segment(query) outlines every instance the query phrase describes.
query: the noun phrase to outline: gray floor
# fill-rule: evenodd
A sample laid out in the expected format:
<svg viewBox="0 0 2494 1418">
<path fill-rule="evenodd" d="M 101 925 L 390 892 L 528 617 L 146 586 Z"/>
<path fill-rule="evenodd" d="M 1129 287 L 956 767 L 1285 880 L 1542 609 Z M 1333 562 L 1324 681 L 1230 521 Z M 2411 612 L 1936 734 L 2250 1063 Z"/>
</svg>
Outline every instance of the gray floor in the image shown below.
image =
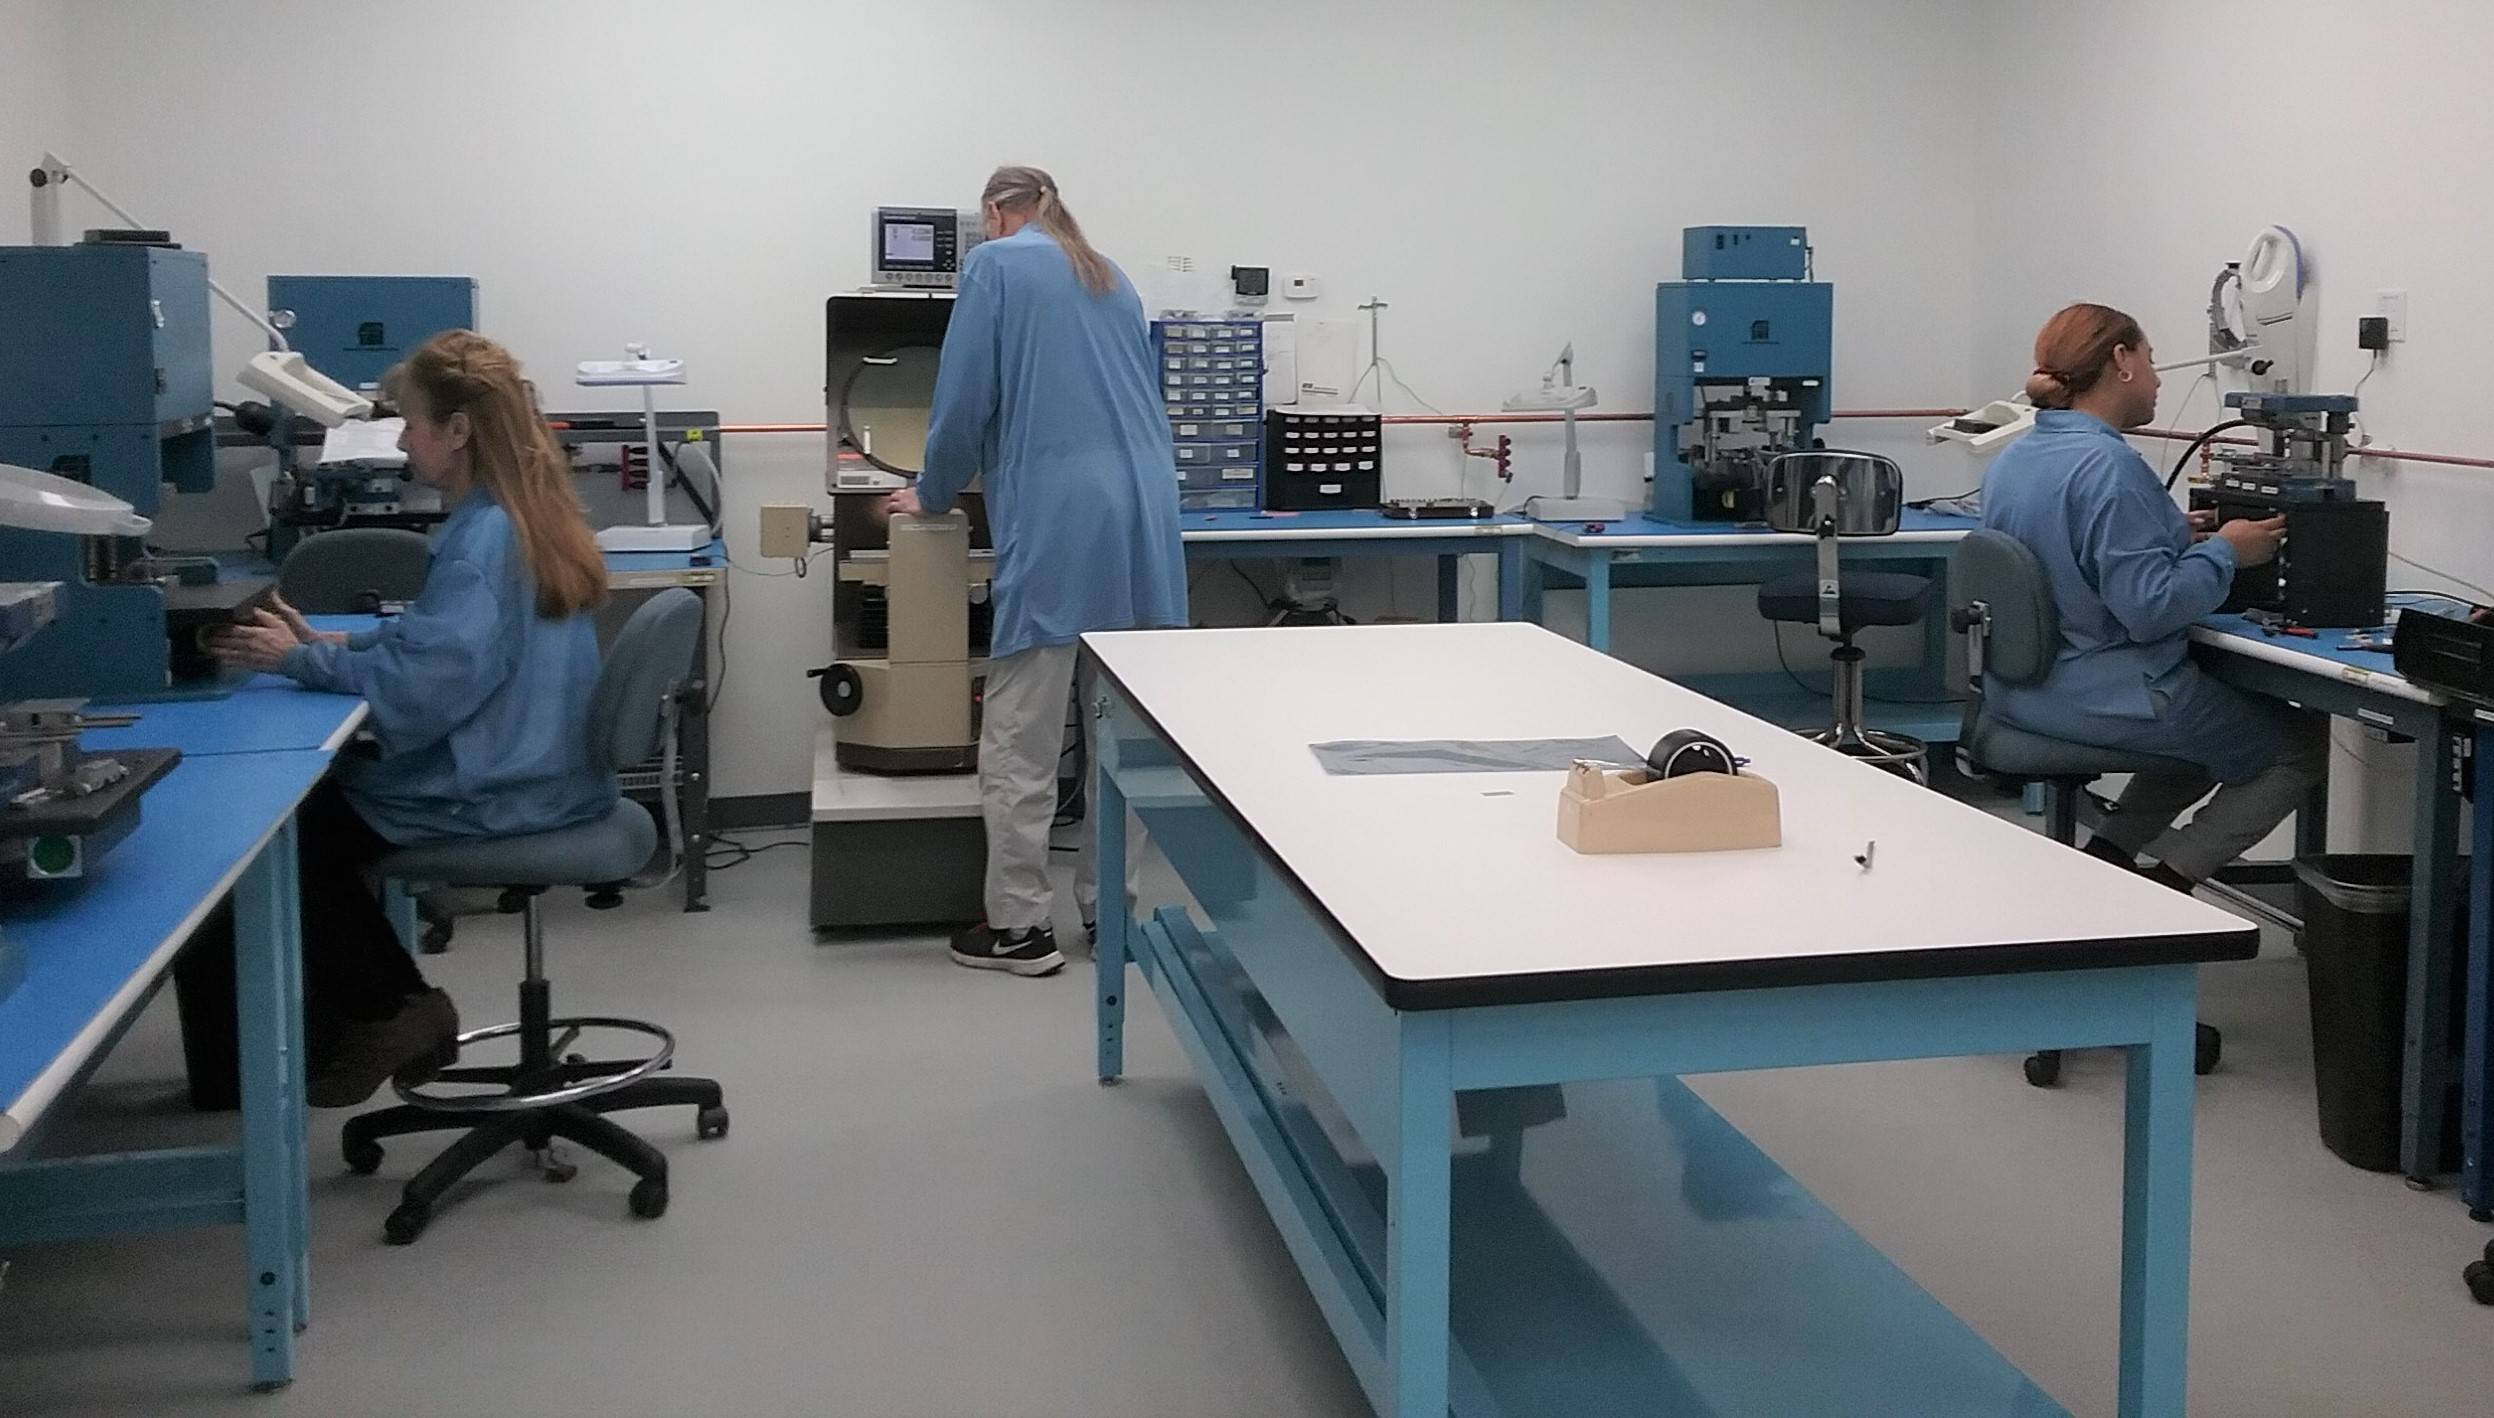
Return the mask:
<svg viewBox="0 0 2494 1418">
<path fill-rule="evenodd" d="M 654 1013 L 679 1031 L 684 1066 L 727 1081 L 736 1125 L 726 1141 L 696 1144 L 684 1117 L 649 1124 L 675 1158 L 674 1209 L 654 1224 L 627 1218 L 618 1173 L 593 1159 L 559 1189 L 499 1163 L 412 1249 L 383 1246 L 378 1223 L 428 1144 L 402 1146 L 377 1178 L 347 1176 L 334 1160 L 334 1114 L 319 1118 L 314 1148 L 315 1314 L 292 1389 L 267 1397 L 245 1393 L 237 1234 L 229 1232 L 60 1248 L 14 1256 L 0 1293 L 0 1414 L 340 1415 L 496 1412 L 524 1415 L 1352 1415 L 1367 1409 L 1167 1029 L 1148 1007 L 1132 1015 L 1129 1084 L 1106 1092 L 1090 1080 L 1087 975 L 1032 982 L 957 970 L 931 938 L 817 942 L 803 926 L 804 854 L 779 850 L 714 878 L 716 911 L 684 918 L 653 898 L 601 916 L 564 904 L 551 925 L 558 1006 Z M 2451 1200 L 2343 1167 L 2314 1139 L 2301 967 L 2290 950 L 2206 972 L 2205 1016 L 2227 1029 L 2227 1067 L 2200 1088 L 2192 1412 L 2213 1415 L 2453 1415 L 2494 1407 L 2494 1314 L 2467 1300 L 2455 1271 L 2487 1235 Z M 1717 1077 L 1698 1085 L 1717 1106 L 2077 1414 L 2113 1412 L 2120 1071 L 2100 1054 L 2075 1058 L 2068 1087 L 2048 1096 L 2025 1088 L 2013 1059 L 1977 1059 Z M 172 1101 L 178 1053 L 162 1006 L 137 1028 L 87 1098 L 70 1143 L 199 1131 Z M 475 1016 L 502 1015 L 515 969 L 516 931 L 489 917 L 462 922 L 457 949 L 431 968 Z"/>
</svg>

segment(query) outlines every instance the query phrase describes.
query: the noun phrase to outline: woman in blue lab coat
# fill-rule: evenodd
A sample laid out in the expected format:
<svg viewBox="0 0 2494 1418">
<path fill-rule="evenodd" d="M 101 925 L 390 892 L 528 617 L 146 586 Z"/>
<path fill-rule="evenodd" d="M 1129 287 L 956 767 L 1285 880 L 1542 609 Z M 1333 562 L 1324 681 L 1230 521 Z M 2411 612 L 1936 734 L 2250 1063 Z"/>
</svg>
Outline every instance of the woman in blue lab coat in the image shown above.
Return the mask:
<svg viewBox="0 0 2494 1418">
<path fill-rule="evenodd" d="M 966 966 L 1042 976 L 1062 967 L 1051 924 L 1048 840 L 1079 637 L 1089 631 L 1183 625 L 1187 607 L 1172 444 L 1141 302 L 1122 272 L 1090 246 L 1047 172 L 1015 165 L 994 172 L 981 198 L 988 239 L 966 258 L 942 353 L 922 475 L 890 500 L 894 515 L 944 514 L 973 479 L 981 479 L 996 556 L 991 660 L 984 691 L 979 767 L 987 852 L 984 922 L 955 936 L 952 956 Z M 1078 856 L 1077 898 L 1087 924 L 1097 917 L 1088 849 Z"/>
<path fill-rule="evenodd" d="M 2326 771 L 2326 728 L 2320 721 L 2250 698 L 2200 671 L 2188 656 L 2187 631 L 2226 600 L 2235 571 L 2273 558 L 2283 535 L 2283 518 L 2216 525 L 2213 513 L 2184 513 L 2121 431 L 2146 425 L 2155 415 L 2159 382 L 2148 340 L 2134 319 L 2106 306 L 2077 303 L 2056 314 L 2039 332 L 2027 394 L 2040 410 L 2033 431 L 2000 455 L 1984 480 L 1983 522 L 2028 546 L 2042 564 L 2060 619 L 2061 641 L 2054 665 L 2042 682 L 2027 686 L 1987 683 L 1986 700 L 2010 723 L 2053 738 L 2151 753 L 2198 765 L 2197 774 L 2136 775 L 2087 850 L 2136 870 L 2142 853 L 2155 860 L 2147 874 L 2186 890 L 2262 839 L 2301 804 Z M 2180 830 L 2172 822 L 2213 788 L 2216 795 Z"/>
<path fill-rule="evenodd" d="M 607 596 L 604 566 L 557 449 L 511 354 L 470 331 L 449 331 L 425 343 L 384 384 L 407 423 L 400 442 L 414 480 L 439 490 L 450 515 L 437 531 L 423 592 L 404 613 L 356 635 L 314 630 L 286 604 L 215 637 L 213 651 L 230 664 L 287 675 L 306 686 L 365 698 L 377 756 L 348 756 L 301 810 L 299 840 L 311 1104 L 346 1107 L 369 1097 L 386 1078 L 427 1078 L 453 1055 L 458 1016 L 444 992 L 429 987 L 397 940 L 364 874 L 394 847 L 452 839 L 530 834 L 593 819 L 611 809 L 618 788 L 590 762 L 585 722 L 601 660 L 590 613 Z"/>
</svg>

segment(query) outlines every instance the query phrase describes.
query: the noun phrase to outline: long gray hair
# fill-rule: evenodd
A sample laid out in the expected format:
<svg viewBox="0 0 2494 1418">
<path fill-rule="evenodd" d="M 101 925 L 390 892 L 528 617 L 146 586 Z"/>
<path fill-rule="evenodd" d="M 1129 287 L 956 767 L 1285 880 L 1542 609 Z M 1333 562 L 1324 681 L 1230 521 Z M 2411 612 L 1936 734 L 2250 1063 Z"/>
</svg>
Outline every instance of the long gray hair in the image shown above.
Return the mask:
<svg viewBox="0 0 2494 1418">
<path fill-rule="evenodd" d="M 1065 252 L 1079 280 L 1094 296 L 1108 293 L 1117 284 L 1114 268 L 1086 239 L 1077 221 L 1061 201 L 1055 180 L 1047 172 L 1031 166 L 1009 165 L 996 168 L 982 193 L 982 202 L 995 204 L 1000 210 L 1027 215 L 1029 220 L 1056 240 Z"/>
</svg>

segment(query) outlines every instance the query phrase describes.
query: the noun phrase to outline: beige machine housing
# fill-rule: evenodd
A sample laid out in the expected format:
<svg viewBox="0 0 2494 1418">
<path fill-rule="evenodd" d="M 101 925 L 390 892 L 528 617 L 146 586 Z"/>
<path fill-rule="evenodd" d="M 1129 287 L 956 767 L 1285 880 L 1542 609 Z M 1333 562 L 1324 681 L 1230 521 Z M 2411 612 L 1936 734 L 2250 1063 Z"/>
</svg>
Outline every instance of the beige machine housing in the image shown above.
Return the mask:
<svg viewBox="0 0 2494 1418">
<path fill-rule="evenodd" d="M 979 727 L 976 701 L 987 663 L 971 651 L 971 598 L 985 599 L 986 565 L 971 558 L 971 518 L 957 510 L 940 516 L 891 518 L 885 549 L 837 556 L 836 573 L 844 588 L 877 588 L 881 594 L 860 600 L 880 607 L 882 653 L 867 654 L 857 624 L 844 627 L 845 637 L 862 652 L 846 654 L 826 672 L 823 699 L 836 718 L 836 759 L 843 767 L 882 772 L 954 772 L 975 767 Z"/>
</svg>

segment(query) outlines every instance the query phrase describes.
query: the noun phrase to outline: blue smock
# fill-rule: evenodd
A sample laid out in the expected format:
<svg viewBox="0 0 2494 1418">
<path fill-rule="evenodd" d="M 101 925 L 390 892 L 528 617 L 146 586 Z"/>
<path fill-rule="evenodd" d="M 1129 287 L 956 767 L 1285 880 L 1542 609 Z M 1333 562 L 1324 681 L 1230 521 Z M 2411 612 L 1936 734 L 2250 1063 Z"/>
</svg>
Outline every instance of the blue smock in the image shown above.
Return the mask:
<svg viewBox="0 0 2494 1418">
<path fill-rule="evenodd" d="M 341 757 L 339 782 L 351 804 L 381 836 L 398 845 L 546 831 L 601 816 L 617 801 L 616 779 L 590 762 L 586 718 L 601 663 L 593 621 L 587 612 L 552 621 L 536 614 L 534 587 L 507 514 L 479 487 L 462 500 L 438 529 L 420 597 L 401 614 L 339 643 L 300 644 L 285 655 L 280 671 L 310 688 L 357 695 L 368 701 L 379 758 Z"/>
<path fill-rule="evenodd" d="M 1096 296 L 1084 287 L 1057 241 L 1033 224 L 1006 238 L 983 242 L 966 259 L 942 350 L 918 498 L 928 513 L 948 511 L 971 480 L 981 477 L 995 555 L 992 657 L 1072 642 L 1088 631 L 1184 625 L 1188 611 L 1172 438 L 1140 300 L 1121 272 L 1112 291 Z"/>
<path fill-rule="evenodd" d="M 1999 455 L 1984 478 L 1982 524 L 2016 538 L 2038 556 L 2061 622 L 2061 642 L 2049 673 L 2036 685 L 2010 685 L 1986 678 L 1986 703 L 2009 722 L 2032 732 L 2080 743 L 2149 752 L 2199 764 L 2222 782 L 2240 782 L 2265 769 L 2276 755 L 2278 715 L 2199 670 L 2189 658 L 2187 631 L 2226 600 L 2237 565 L 2231 545 L 2216 537 L 2194 543 L 2190 524 L 2146 461 L 2109 424 L 2081 411 L 2049 409 L 2038 414 L 2033 431 Z"/>
</svg>

